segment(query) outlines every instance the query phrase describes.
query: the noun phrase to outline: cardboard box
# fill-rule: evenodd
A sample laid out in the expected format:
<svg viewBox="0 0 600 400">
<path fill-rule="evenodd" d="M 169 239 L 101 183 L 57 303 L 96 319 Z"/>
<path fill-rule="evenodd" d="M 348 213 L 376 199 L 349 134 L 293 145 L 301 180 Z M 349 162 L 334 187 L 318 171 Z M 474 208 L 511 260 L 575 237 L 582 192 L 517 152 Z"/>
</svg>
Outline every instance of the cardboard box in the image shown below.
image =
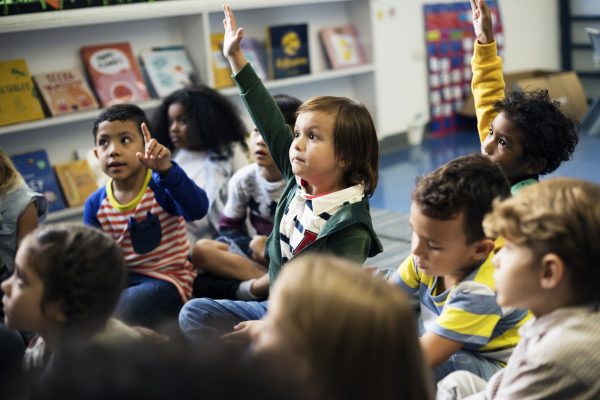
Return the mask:
<svg viewBox="0 0 600 400">
<path fill-rule="evenodd" d="M 566 72 L 560 72 L 540 70 L 533 70 L 521 72 L 504 74 L 505 84 L 505 91 L 514 90 L 520 90 L 527 91 L 541 89 L 547 89 L 549 93 L 550 97 L 560 102 L 562 110 L 567 114 L 580 120 L 585 114 L 587 110 L 587 99 L 583 88 L 576 73 L 572 71 Z M 467 97 L 460 113 L 462 115 L 475 117 L 474 99 L 472 95 Z"/>
</svg>

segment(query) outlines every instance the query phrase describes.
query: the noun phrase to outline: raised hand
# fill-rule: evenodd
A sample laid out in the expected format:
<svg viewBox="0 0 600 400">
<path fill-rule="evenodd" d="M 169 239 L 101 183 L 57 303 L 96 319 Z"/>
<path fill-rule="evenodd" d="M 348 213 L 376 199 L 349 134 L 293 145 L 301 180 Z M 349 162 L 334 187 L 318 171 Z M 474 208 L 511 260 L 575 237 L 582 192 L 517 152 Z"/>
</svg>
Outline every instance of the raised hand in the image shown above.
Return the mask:
<svg viewBox="0 0 600 400">
<path fill-rule="evenodd" d="M 141 127 L 144 139 L 145 149 L 144 154 L 137 152 L 136 156 L 141 163 L 146 167 L 156 171 L 161 175 L 166 175 L 172 166 L 171 159 L 171 154 L 170 150 L 151 137 L 151 135 L 146 124 L 142 123 Z"/>
<path fill-rule="evenodd" d="M 229 61 L 233 72 L 235 73 L 239 72 L 247 62 L 241 48 L 241 43 L 244 33 L 243 28 L 238 28 L 234 14 L 228 4 L 224 4 L 223 8 L 225 16 L 223 23 L 225 32 L 223 46 L 223 54 Z"/>
<path fill-rule="evenodd" d="M 478 41 L 482 44 L 488 44 L 494 41 L 492 20 L 490 11 L 485 2 L 485 0 L 470 0 L 471 5 L 474 30 Z"/>
</svg>

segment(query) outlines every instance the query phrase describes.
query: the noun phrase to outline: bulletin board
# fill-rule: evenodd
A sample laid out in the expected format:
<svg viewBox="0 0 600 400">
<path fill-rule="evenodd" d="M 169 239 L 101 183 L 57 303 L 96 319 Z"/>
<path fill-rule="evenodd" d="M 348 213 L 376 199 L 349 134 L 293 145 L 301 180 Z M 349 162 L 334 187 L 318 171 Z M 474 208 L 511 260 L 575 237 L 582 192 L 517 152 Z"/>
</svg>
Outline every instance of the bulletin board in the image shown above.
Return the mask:
<svg viewBox="0 0 600 400">
<path fill-rule="evenodd" d="M 475 36 L 472 23 L 472 14 L 470 2 L 460 2 L 456 3 L 428 4 L 424 6 L 426 44 L 428 63 L 429 106 L 432 136 L 443 136 L 454 133 L 462 129 L 461 120 L 457 113 L 462 107 L 466 96 L 471 94 L 471 60 Z M 496 0 L 488 0 L 487 3 L 493 19 L 494 33 L 500 56 L 502 53 L 504 38 L 498 5 Z"/>
</svg>

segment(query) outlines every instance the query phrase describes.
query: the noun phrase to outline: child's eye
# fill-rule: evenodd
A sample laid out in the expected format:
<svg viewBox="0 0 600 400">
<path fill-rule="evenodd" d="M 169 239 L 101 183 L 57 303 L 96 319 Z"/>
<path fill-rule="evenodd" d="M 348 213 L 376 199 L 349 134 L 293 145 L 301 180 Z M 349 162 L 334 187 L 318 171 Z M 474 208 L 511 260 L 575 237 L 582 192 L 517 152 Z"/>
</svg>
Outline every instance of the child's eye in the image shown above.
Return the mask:
<svg viewBox="0 0 600 400">
<path fill-rule="evenodd" d="M 130 137 L 123 137 L 121 141 L 123 142 L 121 143 L 128 144 L 132 142 L 132 141 Z"/>
<path fill-rule="evenodd" d="M 107 140 L 105 139 L 99 139 L 98 141 L 98 145 L 101 146 L 103 146 L 107 144 Z"/>
<path fill-rule="evenodd" d="M 293 133 L 293 137 L 296 138 L 300 136 L 300 133 L 298 131 L 294 131 Z"/>
<path fill-rule="evenodd" d="M 308 136 L 310 140 L 314 140 L 317 139 L 317 135 L 315 135 L 315 134 L 311 132 L 310 134 L 309 132 L 309 136 Z"/>
<path fill-rule="evenodd" d="M 435 251 L 440 251 L 444 249 L 440 247 L 429 243 L 427 243 L 428 250 L 429 249 Z"/>
<path fill-rule="evenodd" d="M 498 145 L 499 144 L 504 147 L 508 146 L 507 145 L 507 142 L 503 139 L 499 139 L 498 141 Z"/>
<path fill-rule="evenodd" d="M 488 133 L 489 136 L 493 136 L 493 129 L 491 128 L 489 128 Z"/>
</svg>

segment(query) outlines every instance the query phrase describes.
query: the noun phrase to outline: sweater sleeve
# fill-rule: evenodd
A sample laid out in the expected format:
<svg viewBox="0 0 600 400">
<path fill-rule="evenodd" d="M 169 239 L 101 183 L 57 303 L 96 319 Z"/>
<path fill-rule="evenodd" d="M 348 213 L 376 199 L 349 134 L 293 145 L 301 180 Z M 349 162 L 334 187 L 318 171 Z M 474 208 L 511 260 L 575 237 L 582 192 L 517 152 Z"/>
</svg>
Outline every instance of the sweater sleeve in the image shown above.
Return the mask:
<svg viewBox="0 0 600 400">
<path fill-rule="evenodd" d="M 505 85 L 502 72 L 502 60 L 497 54 L 497 47 L 496 42 L 489 44 L 481 44 L 476 41 L 474 45 L 474 52 L 472 60 L 472 69 L 473 73 L 472 84 L 472 89 L 474 100 L 477 119 L 477 124 L 480 141 L 483 142 L 489 131 L 490 126 L 497 113 L 493 108 L 494 103 L 504 98 L 504 93 Z"/>
</svg>

